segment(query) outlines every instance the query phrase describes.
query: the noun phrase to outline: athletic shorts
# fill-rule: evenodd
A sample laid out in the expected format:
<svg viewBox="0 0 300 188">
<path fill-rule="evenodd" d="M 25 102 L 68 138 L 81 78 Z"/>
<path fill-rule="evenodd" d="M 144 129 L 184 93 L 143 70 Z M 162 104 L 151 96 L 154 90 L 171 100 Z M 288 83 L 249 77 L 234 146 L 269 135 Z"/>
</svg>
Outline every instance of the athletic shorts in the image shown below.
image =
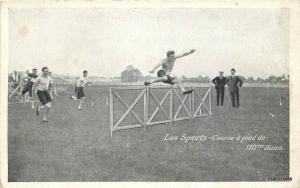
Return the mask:
<svg viewBox="0 0 300 188">
<path fill-rule="evenodd" d="M 39 99 L 42 104 L 44 105 L 50 102 L 51 102 L 51 98 L 50 94 L 48 90 L 38 90 L 37 93 Z"/>
<path fill-rule="evenodd" d="M 83 87 L 76 87 L 75 90 L 76 95 L 77 99 L 81 99 L 81 98 L 85 97 L 83 89 Z"/>
<path fill-rule="evenodd" d="M 21 93 L 22 93 L 23 96 L 26 92 L 29 92 L 29 96 L 32 97 L 32 86 L 34 85 L 30 85 L 26 84 Z"/>
<path fill-rule="evenodd" d="M 167 80 L 162 82 L 173 85 L 175 84 L 174 79 L 175 81 L 175 77 L 172 77 L 168 75 L 166 75 L 166 73 L 164 70 L 160 70 L 157 72 L 157 76 L 160 77 L 167 76 Z"/>
</svg>

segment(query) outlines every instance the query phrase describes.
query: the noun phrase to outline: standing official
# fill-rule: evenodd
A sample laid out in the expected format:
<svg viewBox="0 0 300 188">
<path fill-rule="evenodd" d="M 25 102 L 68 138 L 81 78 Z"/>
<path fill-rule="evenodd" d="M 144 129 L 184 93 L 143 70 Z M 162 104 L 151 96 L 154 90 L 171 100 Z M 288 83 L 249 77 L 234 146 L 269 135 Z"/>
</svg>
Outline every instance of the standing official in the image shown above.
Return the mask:
<svg viewBox="0 0 300 188">
<path fill-rule="evenodd" d="M 217 102 L 217 106 L 219 106 L 219 101 L 221 102 L 221 106 L 223 106 L 224 98 L 224 92 L 226 83 L 226 79 L 223 75 L 223 71 L 220 71 L 219 73 L 220 75 L 214 78 L 212 81 L 215 86 L 216 92 L 217 96 L 216 94 Z"/>
<path fill-rule="evenodd" d="M 227 79 L 227 84 L 229 89 L 232 105 L 235 109 L 235 107 L 239 108 L 240 103 L 239 102 L 239 87 L 241 87 L 243 83 L 243 82 L 240 78 L 240 77 L 235 75 L 236 71 L 233 67 L 231 70 L 231 77 L 230 75 Z"/>
</svg>

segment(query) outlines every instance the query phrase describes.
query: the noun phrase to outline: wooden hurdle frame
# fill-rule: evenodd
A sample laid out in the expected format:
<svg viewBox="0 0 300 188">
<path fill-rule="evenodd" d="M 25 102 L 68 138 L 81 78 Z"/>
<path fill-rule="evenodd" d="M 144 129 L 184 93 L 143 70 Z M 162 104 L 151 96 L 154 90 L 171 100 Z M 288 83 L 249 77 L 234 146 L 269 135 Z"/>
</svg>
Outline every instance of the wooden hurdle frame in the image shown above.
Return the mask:
<svg viewBox="0 0 300 188">
<path fill-rule="evenodd" d="M 14 96 L 15 96 L 17 91 L 23 88 L 20 87 L 25 84 L 24 83 L 22 80 L 21 80 L 19 84 L 8 96 L 8 100 L 12 98 Z M 29 102 L 30 97 L 28 97 L 28 94 L 25 94 L 25 100 L 19 101 L 21 100 L 13 102 L 8 101 L 8 104 L 17 104 Z"/>
<path fill-rule="evenodd" d="M 161 86 L 134 86 L 130 87 L 110 87 L 109 98 L 110 124 L 111 136 L 114 131 L 140 127 L 146 127 L 148 126 L 166 123 L 173 123 L 178 121 L 192 119 L 197 117 L 206 116 L 212 116 L 212 101 L 211 99 L 212 91 L 211 87 L 193 87 L 194 91 L 193 93 L 186 95 L 182 98 L 178 92 L 178 87 L 170 86 L 171 87 Z M 119 94 L 118 91 L 123 91 L 126 90 L 140 90 L 137 97 L 130 106 Z M 118 99 L 121 104 L 127 109 L 126 111 L 116 123 L 114 123 L 114 99 Z M 131 113 L 139 123 L 132 125 L 119 126 L 121 122 Z M 141 99 L 143 99 L 143 117 L 140 117 L 134 110 L 134 108 Z M 167 91 L 160 102 L 152 91 L 156 89 L 166 89 Z M 159 121 L 153 121 L 153 119 L 160 109 L 161 110 L 166 119 Z M 149 103 L 151 97 L 156 105 L 153 113 L 149 115 Z M 170 98 L 169 103 L 170 110 L 168 114 L 162 105 L 166 102 L 168 97 Z M 203 98 L 197 90 L 197 88 L 208 88 Z M 182 107 L 188 115 L 185 117 L 178 117 Z M 180 102 L 179 107 L 175 110 L 174 103 L 175 97 Z M 195 101 L 200 98 L 200 104 L 196 106 Z M 201 109 L 202 105 L 204 107 L 207 113 L 203 113 Z M 208 101 L 208 105 L 204 104 L 207 99 Z M 188 105 L 185 104 L 188 99 Z"/>
</svg>

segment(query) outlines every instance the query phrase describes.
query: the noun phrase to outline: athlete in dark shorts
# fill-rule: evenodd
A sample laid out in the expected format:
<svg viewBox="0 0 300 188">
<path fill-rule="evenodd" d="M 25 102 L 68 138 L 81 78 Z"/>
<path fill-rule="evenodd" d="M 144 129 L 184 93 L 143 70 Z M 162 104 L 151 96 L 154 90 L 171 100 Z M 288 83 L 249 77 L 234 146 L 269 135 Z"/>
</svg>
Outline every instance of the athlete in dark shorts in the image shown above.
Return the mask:
<svg viewBox="0 0 300 188">
<path fill-rule="evenodd" d="M 75 91 L 76 97 L 77 99 L 81 99 L 81 98 L 85 97 L 85 96 L 84 92 L 83 87 L 75 87 Z"/>
<path fill-rule="evenodd" d="M 175 77 L 173 77 L 165 74 L 167 73 L 163 70 L 159 70 L 157 73 L 157 77 L 160 78 L 165 77 L 163 76 L 167 76 L 167 80 L 165 80 L 161 81 L 167 84 L 174 85 L 175 84 L 174 79 L 175 81 Z"/>
<path fill-rule="evenodd" d="M 28 73 L 28 76 L 22 79 L 22 81 L 26 82 L 25 86 L 22 91 L 21 93 L 23 98 L 23 101 L 25 101 L 25 95 L 28 91 L 29 94 L 32 108 L 34 108 L 34 102 L 32 98 L 32 88 L 36 78 L 38 77 L 37 73 L 37 69 L 35 68 L 33 68 L 32 71 L 32 73 Z"/>
<path fill-rule="evenodd" d="M 36 112 L 37 115 L 39 115 L 39 111 L 42 109 L 46 109 L 44 110 L 44 114 L 43 121 L 48 123 L 47 116 L 52 106 L 51 101 L 51 97 L 49 92 L 49 88 L 51 88 L 53 84 L 52 78 L 49 76 L 48 75 L 49 70 L 47 67 L 43 67 L 42 70 L 43 74 L 36 79 L 32 88 L 33 92 L 36 88 L 37 90 L 37 94 L 39 99 L 42 104 L 43 105 L 38 106 Z"/>
<path fill-rule="evenodd" d="M 27 81 L 24 88 L 23 89 L 21 93 L 23 95 L 24 95 L 28 92 L 29 92 L 29 96 L 32 97 L 32 87 L 34 83 L 36 78 L 38 77 L 37 73 L 37 69 L 32 69 L 32 73 L 29 73 L 27 77 L 24 78 L 24 81 Z"/>
<path fill-rule="evenodd" d="M 87 77 L 88 73 L 88 72 L 89 71 L 85 70 L 84 69 L 83 74 L 79 79 L 77 83 L 77 85 L 75 89 L 75 96 L 71 95 L 70 98 L 70 100 L 74 99 L 75 100 L 79 100 L 79 104 L 77 109 L 80 110 L 82 110 L 82 105 L 85 99 L 84 89 L 83 89 L 88 83 L 90 86 L 91 82 Z"/>
<path fill-rule="evenodd" d="M 52 101 L 50 94 L 48 90 L 38 90 L 37 93 L 39 99 L 42 104 L 45 105 L 50 102 Z"/>
<path fill-rule="evenodd" d="M 146 81 L 145 84 L 147 86 L 154 83 L 161 82 L 173 85 L 176 84 L 178 85 L 181 90 L 183 94 L 188 94 L 193 92 L 193 89 L 186 90 L 182 85 L 180 80 L 178 78 L 171 76 L 171 73 L 173 69 L 175 62 L 176 59 L 189 55 L 195 52 L 195 50 L 191 50 L 191 51 L 178 56 L 175 56 L 175 52 L 173 51 L 168 51 L 167 53 L 167 57 L 168 58 L 164 59 L 151 70 L 150 73 L 154 73 L 154 72 L 157 68 L 161 67 L 161 71 L 160 69 L 157 73 L 158 78 L 154 80 L 150 81 Z"/>
</svg>

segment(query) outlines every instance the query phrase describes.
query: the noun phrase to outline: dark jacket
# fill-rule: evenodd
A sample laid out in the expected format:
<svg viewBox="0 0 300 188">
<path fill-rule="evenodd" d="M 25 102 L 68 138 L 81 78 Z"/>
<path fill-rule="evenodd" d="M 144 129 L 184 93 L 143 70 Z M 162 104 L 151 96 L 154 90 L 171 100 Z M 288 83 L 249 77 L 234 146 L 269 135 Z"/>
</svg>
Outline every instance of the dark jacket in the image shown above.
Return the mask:
<svg viewBox="0 0 300 188">
<path fill-rule="evenodd" d="M 221 78 L 222 77 L 218 76 L 216 77 L 211 81 L 215 84 L 215 88 L 217 88 L 215 89 L 224 88 L 226 84 L 226 80 L 227 81 L 225 77 Z"/>
<path fill-rule="evenodd" d="M 230 92 L 238 91 L 239 90 L 239 86 L 240 88 L 243 84 L 243 81 L 241 80 L 239 76 L 229 76 L 227 79 L 227 84 Z"/>
</svg>

